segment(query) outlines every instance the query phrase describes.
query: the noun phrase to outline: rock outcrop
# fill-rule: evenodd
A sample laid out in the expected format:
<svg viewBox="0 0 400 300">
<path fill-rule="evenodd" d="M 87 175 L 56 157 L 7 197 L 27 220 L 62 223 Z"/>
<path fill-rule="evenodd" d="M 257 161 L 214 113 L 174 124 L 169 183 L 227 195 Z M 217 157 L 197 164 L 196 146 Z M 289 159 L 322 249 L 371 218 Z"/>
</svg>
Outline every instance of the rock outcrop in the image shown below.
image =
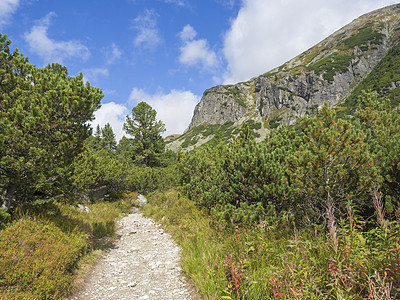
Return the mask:
<svg viewBox="0 0 400 300">
<path fill-rule="evenodd" d="M 364 15 L 339 30 L 315 46 L 281 66 L 246 82 L 229 85 L 223 85 L 212 88 L 205 91 L 201 100 L 196 107 L 192 120 L 185 134 L 175 141 L 175 146 L 187 139 L 187 133 L 202 125 L 221 125 L 231 122 L 239 124 L 246 120 L 259 120 L 262 125 L 261 131 L 267 131 L 284 123 L 291 124 L 302 116 L 315 114 L 325 102 L 331 105 L 336 105 L 348 97 L 355 88 L 359 85 L 398 42 L 400 35 L 400 4 L 383 8 Z"/>
</svg>

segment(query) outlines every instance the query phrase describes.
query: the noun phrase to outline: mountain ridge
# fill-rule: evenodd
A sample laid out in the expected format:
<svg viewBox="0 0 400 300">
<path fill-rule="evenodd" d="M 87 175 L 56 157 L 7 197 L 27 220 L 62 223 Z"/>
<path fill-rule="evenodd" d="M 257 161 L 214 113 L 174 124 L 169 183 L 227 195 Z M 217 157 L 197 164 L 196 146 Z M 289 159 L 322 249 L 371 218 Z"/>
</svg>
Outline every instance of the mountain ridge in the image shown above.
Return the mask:
<svg viewBox="0 0 400 300">
<path fill-rule="evenodd" d="M 347 105 L 346 101 L 358 87 L 398 43 L 400 36 L 400 4 L 395 4 L 363 15 L 338 30 L 314 46 L 280 66 L 247 81 L 229 85 L 219 85 L 206 90 L 196 108 L 191 122 L 184 134 L 167 145 L 169 149 L 175 150 L 179 149 L 190 150 L 216 137 L 228 139 L 237 133 L 239 128 L 244 122 L 253 121 L 253 128 L 259 141 L 263 139 L 270 130 L 283 124 L 293 124 L 297 119 L 307 115 L 314 115 L 325 102 L 332 106 Z M 392 84 L 396 90 L 400 84 L 400 78 L 396 81 L 392 72 L 393 79 Z"/>
</svg>

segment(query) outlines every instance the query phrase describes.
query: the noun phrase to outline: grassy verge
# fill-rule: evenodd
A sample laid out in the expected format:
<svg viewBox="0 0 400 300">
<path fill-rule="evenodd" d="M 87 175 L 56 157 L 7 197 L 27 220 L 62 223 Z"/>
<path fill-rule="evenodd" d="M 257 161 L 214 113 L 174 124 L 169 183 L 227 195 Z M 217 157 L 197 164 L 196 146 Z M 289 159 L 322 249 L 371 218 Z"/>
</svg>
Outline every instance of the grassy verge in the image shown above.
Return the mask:
<svg viewBox="0 0 400 300">
<path fill-rule="evenodd" d="M 368 231 L 362 228 L 362 224 L 349 212 L 350 216 L 339 224 L 333 222 L 330 232 L 318 227 L 297 229 L 288 215 L 270 218 L 271 221 L 252 226 L 227 226 L 200 209 L 174 189 L 165 193 L 152 195 L 149 199 L 149 204 L 142 208 L 145 214 L 162 223 L 180 245 L 182 249 L 182 263 L 185 271 L 193 280 L 198 291 L 207 299 L 368 299 L 396 299 L 400 294 L 400 222 L 387 223 L 384 227 L 378 227 Z"/>
<path fill-rule="evenodd" d="M 211 229 L 211 223 L 205 212 L 198 209 L 193 202 L 181 196 L 180 193 L 174 190 L 170 191 L 153 195 L 149 197 L 149 203 L 142 208 L 143 213 L 156 221 L 161 223 L 173 236 L 181 248 L 183 257 L 182 261 L 184 270 L 194 282 L 199 292 L 204 295 L 213 295 L 218 289 L 223 279 L 218 274 L 214 272 L 214 266 L 220 252 L 222 251 L 220 243 L 209 243 L 216 237 Z"/>
<path fill-rule="evenodd" d="M 71 205 L 58 203 L 40 212 L 31 209 L 20 212 L 18 217 L 10 225 L 0 232 L 0 299 L 58 299 L 68 296 L 73 290 L 76 281 L 101 253 L 102 249 L 110 244 L 115 233 L 117 219 L 122 213 L 127 213 L 137 195 L 131 194 L 123 196 L 120 200 L 113 202 L 101 202 L 87 205 L 91 212 L 84 212 Z"/>
</svg>

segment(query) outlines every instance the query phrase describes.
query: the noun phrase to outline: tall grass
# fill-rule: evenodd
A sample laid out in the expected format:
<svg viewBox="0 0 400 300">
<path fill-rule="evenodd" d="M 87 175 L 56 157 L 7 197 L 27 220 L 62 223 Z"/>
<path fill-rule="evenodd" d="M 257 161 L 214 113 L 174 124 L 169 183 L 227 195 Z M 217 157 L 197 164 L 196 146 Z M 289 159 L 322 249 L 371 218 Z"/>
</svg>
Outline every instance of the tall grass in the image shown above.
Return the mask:
<svg viewBox="0 0 400 300">
<path fill-rule="evenodd" d="M 207 217 L 206 213 L 195 206 L 194 202 L 188 200 L 175 190 L 171 190 L 167 192 L 155 194 L 149 198 L 149 204 L 145 205 L 142 210 L 144 214 L 163 224 L 166 228 L 174 237 L 181 247 L 183 256 L 182 263 L 183 268 L 194 282 L 198 290 L 204 295 L 210 295 L 215 294 L 224 279 L 219 273 L 215 272 L 215 264 L 222 249 L 220 243 L 211 243 L 217 236 L 211 228 L 211 220 Z"/>
<path fill-rule="evenodd" d="M 298 228 L 288 214 L 266 219 L 270 221 L 250 226 L 228 226 L 197 207 L 175 189 L 165 193 L 152 195 L 149 199 L 149 203 L 143 210 L 145 214 L 152 217 L 163 224 L 181 246 L 182 250 L 182 262 L 185 272 L 193 281 L 198 291 L 207 299 L 396 299 L 400 297 L 400 222 L 385 223 L 386 228 L 378 225 L 368 232 L 363 224 L 353 212 L 341 220 L 330 220 L 335 226 L 335 239 L 329 230 L 317 225 L 309 228 Z"/>
</svg>

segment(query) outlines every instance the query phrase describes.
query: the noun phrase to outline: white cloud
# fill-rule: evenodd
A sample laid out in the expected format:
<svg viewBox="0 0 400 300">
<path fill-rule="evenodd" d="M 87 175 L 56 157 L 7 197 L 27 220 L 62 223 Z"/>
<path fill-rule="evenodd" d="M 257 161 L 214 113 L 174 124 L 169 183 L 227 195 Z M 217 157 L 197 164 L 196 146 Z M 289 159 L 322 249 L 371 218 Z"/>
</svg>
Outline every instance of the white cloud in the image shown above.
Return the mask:
<svg viewBox="0 0 400 300">
<path fill-rule="evenodd" d="M 193 114 L 194 108 L 201 98 L 188 91 L 172 90 L 167 94 L 159 92 L 152 95 L 146 93 L 144 90 L 135 88 L 131 91 L 130 99 L 130 103 L 137 103 L 144 101 L 157 111 L 157 119 L 162 121 L 166 127 L 165 137 L 171 134 L 176 134 L 183 133 L 188 126 L 191 120 Z"/>
<path fill-rule="evenodd" d="M 333 0 L 329 1 L 313 0 L 281 0 L 277 1 L 255 0 L 244 0 L 237 16 L 231 23 L 231 27 L 225 35 L 223 52 L 228 65 L 228 69 L 224 76 L 226 84 L 243 81 L 266 72 L 280 65 L 311 47 L 341 27 L 363 14 L 378 8 L 395 3 L 391 1 L 377 0 Z"/>
<path fill-rule="evenodd" d="M 42 58 L 45 64 L 56 62 L 61 63 L 65 60 L 71 59 L 75 60 L 79 59 L 86 60 L 90 55 L 89 49 L 78 40 L 62 41 L 58 41 L 51 39 L 48 35 L 48 29 L 51 23 L 51 19 L 57 15 L 53 12 L 50 12 L 42 19 L 37 22 L 37 24 L 32 27 L 30 31 L 25 33 L 25 39 L 28 43 L 32 51 Z"/>
<path fill-rule="evenodd" d="M 154 10 L 145 10 L 144 13 L 136 17 L 133 21 L 133 28 L 137 30 L 138 32 L 134 40 L 134 45 L 137 47 L 142 47 L 151 49 L 157 47 L 161 40 L 158 29 L 157 24 L 157 19 L 158 17 Z"/>
<path fill-rule="evenodd" d="M 197 33 L 191 25 L 187 24 L 179 34 L 179 36 L 183 42 L 186 42 L 192 40 L 196 37 Z"/>
<path fill-rule="evenodd" d="M 106 77 L 110 74 L 109 73 L 108 69 L 104 68 L 92 68 L 88 69 L 84 69 L 83 72 L 84 77 L 84 81 L 88 81 L 92 83 L 98 81 L 100 77 Z"/>
<path fill-rule="evenodd" d="M 127 108 L 123 105 L 112 102 L 108 102 L 110 103 L 103 104 L 100 109 L 95 112 L 95 119 L 91 124 L 94 131 L 98 124 L 102 129 L 108 122 L 111 126 L 118 142 L 125 134 L 123 130 L 123 125 L 129 112 Z"/>
<path fill-rule="evenodd" d="M 190 41 L 180 48 L 181 52 L 179 59 L 180 63 L 190 66 L 193 66 L 201 64 L 204 68 L 211 68 L 216 66 L 217 62 L 217 58 L 215 52 L 208 49 L 207 41 L 203 39 L 197 40 Z"/>
<path fill-rule="evenodd" d="M 200 66 L 205 69 L 211 69 L 216 67 L 218 63 L 217 56 L 215 52 L 209 49 L 208 43 L 206 39 L 201 39 L 195 40 L 197 33 L 192 26 L 186 25 L 183 29 L 179 34 L 180 37 L 183 44 L 180 48 L 181 54 L 180 52 L 179 61 L 180 63 L 189 66 Z"/>
<path fill-rule="evenodd" d="M 109 48 L 105 50 L 105 55 L 107 63 L 108 64 L 112 64 L 119 60 L 122 56 L 122 52 L 119 48 L 115 43 L 114 44 L 113 42 Z"/>
<path fill-rule="evenodd" d="M 20 1 L 18 0 L 0 0 L 0 28 L 1 28 L 6 25 L 13 14 L 14 14 L 18 7 L 20 3 Z"/>
</svg>

